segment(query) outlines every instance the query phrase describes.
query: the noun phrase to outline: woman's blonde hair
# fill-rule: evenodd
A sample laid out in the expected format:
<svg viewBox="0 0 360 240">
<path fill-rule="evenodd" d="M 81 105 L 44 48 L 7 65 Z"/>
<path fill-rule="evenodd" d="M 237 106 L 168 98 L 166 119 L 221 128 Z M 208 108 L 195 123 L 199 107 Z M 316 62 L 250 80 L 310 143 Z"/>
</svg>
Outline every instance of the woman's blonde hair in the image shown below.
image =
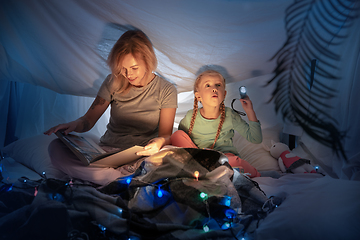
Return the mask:
<svg viewBox="0 0 360 240">
<path fill-rule="evenodd" d="M 218 72 L 214 70 L 207 70 L 198 75 L 198 76 L 195 81 L 194 86 L 194 93 L 198 92 L 198 88 L 201 81 L 201 78 L 205 76 L 219 76 L 223 81 L 225 86 L 225 78 Z M 225 120 L 225 109 L 224 100 L 220 105 L 220 112 L 221 116 L 217 131 L 214 142 L 213 143 L 209 148 L 213 149 L 221 131 L 221 129 Z M 194 97 L 193 113 L 192 116 L 188 133 L 189 137 L 191 135 L 195 122 L 198 110 L 198 101 L 196 97 Z"/>
<path fill-rule="evenodd" d="M 130 84 L 121 73 L 122 68 L 121 64 L 123 59 L 126 55 L 130 54 L 138 60 L 143 60 L 146 66 L 146 76 L 150 75 L 157 67 L 157 59 L 151 42 L 146 35 L 142 31 L 138 30 L 129 30 L 122 35 L 117 41 L 114 45 L 109 54 L 107 61 L 107 63 L 111 70 L 112 74 L 112 79 L 115 83 L 115 88 L 120 93 L 124 91 L 129 88 Z"/>
</svg>

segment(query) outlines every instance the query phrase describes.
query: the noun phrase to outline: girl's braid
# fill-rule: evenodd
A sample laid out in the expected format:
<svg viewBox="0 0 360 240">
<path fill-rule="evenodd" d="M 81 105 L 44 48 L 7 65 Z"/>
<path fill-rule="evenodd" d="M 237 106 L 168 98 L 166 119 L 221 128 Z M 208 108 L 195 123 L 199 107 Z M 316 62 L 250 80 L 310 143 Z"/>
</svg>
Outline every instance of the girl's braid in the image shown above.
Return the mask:
<svg viewBox="0 0 360 240">
<path fill-rule="evenodd" d="M 220 105 L 220 110 L 221 116 L 219 124 L 217 131 L 217 132 L 214 142 L 210 148 L 211 149 L 213 149 L 218 138 L 220 134 L 221 130 L 222 127 L 225 120 L 225 106 L 223 101 Z"/>
<path fill-rule="evenodd" d="M 194 97 L 194 101 L 193 112 L 191 120 L 189 129 L 188 131 L 188 135 L 190 136 L 192 132 L 194 125 L 196 117 L 198 110 L 198 101 L 196 97 Z"/>
</svg>

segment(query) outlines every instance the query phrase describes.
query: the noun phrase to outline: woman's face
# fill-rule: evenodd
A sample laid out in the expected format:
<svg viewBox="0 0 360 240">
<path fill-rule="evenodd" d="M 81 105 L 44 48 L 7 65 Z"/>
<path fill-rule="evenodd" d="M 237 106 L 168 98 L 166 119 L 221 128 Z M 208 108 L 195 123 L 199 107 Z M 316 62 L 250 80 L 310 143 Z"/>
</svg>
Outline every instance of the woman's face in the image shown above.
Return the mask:
<svg viewBox="0 0 360 240">
<path fill-rule="evenodd" d="M 141 59 L 137 59 L 131 54 L 127 54 L 123 59 L 122 63 L 122 67 L 121 74 L 128 80 L 130 84 L 137 87 L 141 87 L 147 85 L 148 81 L 148 80 L 146 76 L 146 67 L 145 62 Z"/>
<path fill-rule="evenodd" d="M 216 75 L 206 75 L 202 77 L 201 76 L 200 82 L 198 86 L 197 92 L 195 92 L 195 95 L 202 104 L 203 106 L 216 107 L 220 106 L 220 104 L 224 99 L 226 95 L 226 92 L 224 83 L 223 79 Z"/>
</svg>

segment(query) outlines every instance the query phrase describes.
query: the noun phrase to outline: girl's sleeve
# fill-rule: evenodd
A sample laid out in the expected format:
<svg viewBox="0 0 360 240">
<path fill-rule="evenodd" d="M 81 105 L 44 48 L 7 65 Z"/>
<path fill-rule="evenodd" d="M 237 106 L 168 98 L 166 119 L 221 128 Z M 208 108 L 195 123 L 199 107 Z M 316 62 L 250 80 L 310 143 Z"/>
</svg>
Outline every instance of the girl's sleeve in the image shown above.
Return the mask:
<svg viewBox="0 0 360 240">
<path fill-rule="evenodd" d="M 232 111 L 231 111 L 233 126 L 236 131 L 250 142 L 253 143 L 258 144 L 262 142 L 262 134 L 260 121 L 256 122 L 250 121 L 248 123 L 244 120 L 236 113 Z"/>
</svg>

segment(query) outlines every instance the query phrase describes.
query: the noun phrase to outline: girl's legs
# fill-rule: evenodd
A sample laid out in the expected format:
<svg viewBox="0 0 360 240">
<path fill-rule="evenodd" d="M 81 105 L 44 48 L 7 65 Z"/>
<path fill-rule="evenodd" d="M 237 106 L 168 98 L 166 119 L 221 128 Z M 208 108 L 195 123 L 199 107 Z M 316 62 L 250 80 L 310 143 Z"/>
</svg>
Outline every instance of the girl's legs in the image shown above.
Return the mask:
<svg viewBox="0 0 360 240">
<path fill-rule="evenodd" d="M 248 176 L 252 178 L 255 177 L 260 177 L 261 174 L 252 166 L 246 161 L 235 155 L 231 153 L 226 153 L 224 154 L 228 157 L 229 163 L 233 168 L 237 168 L 236 167 L 240 168 L 240 172 L 242 172 L 241 169 L 243 169 L 244 173 L 247 174 L 248 174 Z"/>
<path fill-rule="evenodd" d="M 249 177 L 260 177 L 260 173 L 252 166 L 246 161 L 241 159 L 241 158 L 231 153 L 225 153 L 229 160 L 229 164 L 234 168 L 238 167 L 243 169 L 244 173 L 248 173 Z M 174 132 L 171 137 L 171 144 L 174 146 L 186 148 L 198 148 L 192 141 L 190 137 L 183 131 L 181 130 L 177 130 L 179 131 Z"/>
<path fill-rule="evenodd" d="M 185 132 L 181 130 L 176 130 L 171 136 L 171 145 L 184 148 L 198 148 L 193 142 L 189 136 Z"/>
</svg>

